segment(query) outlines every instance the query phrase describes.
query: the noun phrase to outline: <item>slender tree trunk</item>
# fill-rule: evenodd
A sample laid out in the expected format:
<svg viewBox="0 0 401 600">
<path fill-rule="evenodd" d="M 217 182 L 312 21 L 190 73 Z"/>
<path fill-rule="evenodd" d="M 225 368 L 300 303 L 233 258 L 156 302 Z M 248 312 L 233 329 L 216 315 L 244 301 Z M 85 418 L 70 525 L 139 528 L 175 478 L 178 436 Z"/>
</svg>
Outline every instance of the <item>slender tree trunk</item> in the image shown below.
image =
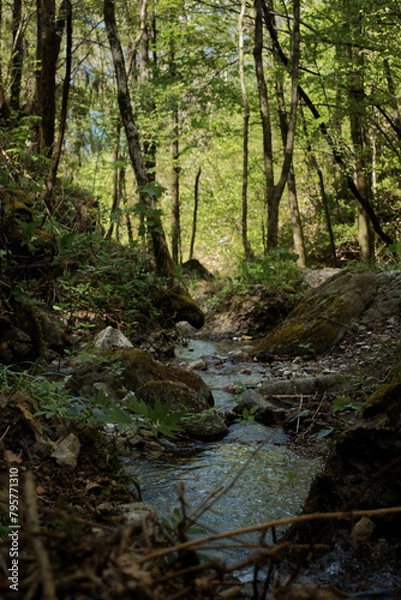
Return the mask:
<svg viewBox="0 0 401 600">
<path fill-rule="evenodd" d="M 301 86 L 298 86 L 299 95 L 312 114 L 314 118 L 318 123 L 319 129 L 327 141 L 331 149 L 335 161 L 341 169 L 347 182 L 350 191 L 368 215 L 378 236 L 388 245 L 393 244 L 393 239 L 383 230 L 372 206 L 368 199 L 363 196 L 359 190 L 353 178 L 349 173 L 348 165 L 341 151 L 337 146 L 318 110 L 312 100 Z M 275 50 L 283 65 L 288 68 L 290 61 L 283 51 L 279 42 L 276 30 L 272 21 L 272 16 L 266 5 L 265 0 L 260 0 L 262 5 L 264 21 L 272 40 Z"/>
<path fill-rule="evenodd" d="M 371 205 L 372 196 L 371 175 L 371 151 L 366 131 L 367 119 L 365 103 L 364 80 L 365 61 L 364 56 L 358 45 L 358 43 L 347 49 L 348 59 L 350 60 L 351 68 L 348 74 L 349 115 L 352 140 L 355 158 L 355 163 L 354 167 L 356 184 L 358 189 Z M 358 238 L 362 262 L 371 262 L 374 258 L 374 233 L 369 216 L 364 208 L 358 205 Z M 359 22 L 355 22 L 353 26 L 358 28 L 357 34 L 361 34 Z"/>
<path fill-rule="evenodd" d="M 194 204 L 192 224 L 192 230 L 189 255 L 189 261 L 193 258 L 195 242 L 197 225 L 197 220 L 199 201 L 199 183 L 202 171 L 200 166 L 195 177 L 194 192 Z"/>
<path fill-rule="evenodd" d="M 172 256 L 175 264 L 182 264 L 181 235 L 180 208 L 180 172 L 181 170 L 179 162 L 180 156 L 180 133 L 179 110 L 178 101 L 176 97 L 171 100 L 173 104 L 172 113 L 172 139 L 171 146 L 172 168 L 171 199 L 171 225 L 172 247 Z M 169 58 L 169 73 L 172 81 L 177 81 L 177 74 L 175 54 L 175 43 L 174 36 L 172 36 L 169 43 L 170 47 Z"/>
<path fill-rule="evenodd" d="M 248 263 L 253 257 L 253 253 L 248 238 L 248 170 L 249 148 L 249 126 L 250 112 L 246 85 L 245 68 L 245 55 L 244 46 L 245 30 L 246 0 L 241 0 L 241 9 L 239 19 L 239 63 L 240 81 L 243 105 L 243 161 L 242 184 L 242 216 L 241 221 L 242 237 L 245 259 Z"/>
<path fill-rule="evenodd" d="M 144 157 L 141 149 L 137 127 L 134 118 L 128 85 L 124 58 L 118 33 L 115 17 L 113 0 L 104 0 L 104 17 L 117 80 L 119 107 L 127 139 L 129 154 L 137 182 L 141 202 L 146 210 L 151 215 L 152 223 L 150 229 L 157 272 L 163 276 L 174 276 L 174 263 L 169 252 L 159 213 L 156 209 L 154 197 L 146 191 L 151 182 L 145 167 Z"/>
<path fill-rule="evenodd" d="M 265 183 L 265 195 L 264 197 L 265 209 L 268 221 L 271 214 L 270 200 L 272 192 L 274 188 L 274 170 L 271 127 L 268 92 L 264 74 L 263 61 L 263 34 L 262 5 L 261 0 L 255 0 L 254 4 L 255 14 L 255 29 L 254 48 L 253 52 L 257 82 L 262 129 L 263 151 L 263 159 Z M 274 229 L 272 223 L 264 234 L 267 235 L 267 243 L 263 242 L 266 251 L 268 250 L 269 244 L 268 240 L 272 237 L 277 239 L 272 230 Z M 273 223 L 275 219 L 271 217 Z"/>
<path fill-rule="evenodd" d="M 279 181 L 274 185 L 271 139 L 271 129 L 266 135 L 269 146 L 265 149 L 271 154 L 265 159 L 265 175 L 269 185 L 267 197 L 268 207 L 267 248 L 269 252 L 278 246 L 279 206 L 287 180 L 292 161 L 295 136 L 297 107 L 298 101 L 298 80 L 300 53 L 300 0 L 293 0 L 293 31 L 291 81 L 291 99 L 286 139 L 284 144 L 284 154 Z M 263 44 L 263 30 L 262 25 L 263 11 L 267 11 L 270 18 L 270 24 L 276 34 L 276 26 L 274 20 L 274 11 L 272 0 L 268 1 L 269 6 L 268 10 L 264 0 L 255 0 L 255 42 L 254 53 L 261 110 L 265 111 L 264 104 L 267 95 L 263 72 L 262 52 Z M 266 125 L 270 126 L 270 122 L 266 122 Z M 266 165 L 268 165 L 268 171 L 266 171 Z"/>
<path fill-rule="evenodd" d="M 180 171 L 179 160 L 180 156 L 179 143 L 179 124 L 178 107 L 175 107 L 173 111 L 173 137 L 171 149 L 172 149 L 172 186 L 171 190 L 172 202 L 172 256 L 175 264 L 182 264 L 181 237 L 180 208 Z"/>
<path fill-rule="evenodd" d="M 63 0 L 63 10 L 65 14 L 64 18 L 66 23 L 66 60 L 65 75 L 63 84 L 62 99 L 59 126 L 59 134 L 53 149 L 50 169 L 46 185 L 46 190 L 44 199 L 51 212 L 51 199 L 55 183 L 62 151 L 67 121 L 68 105 L 72 66 L 72 5 L 70 0 Z"/>
<path fill-rule="evenodd" d="M 296 181 L 292 161 L 288 173 L 287 183 L 291 222 L 295 252 L 298 254 L 298 265 L 301 267 L 306 267 L 306 260 L 305 247 L 299 207 L 296 189 Z M 286 109 L 283 88 L 281 82 L 276 81 L 276 93 L 279 110 L 279 116 L 280 128 L 283 145 L 286 143 L 288 132 L 288 126 Z"/>
<path fill-rule="evenodd" d="M 111 239 L 117 219 L 117 212 L 119 208 L 121 198 L 120 193 L 121 186 L 120 185 L 120 175 L 121 169 L 119 163 L 120 163 L 121 129 L 121 120 L 118 118 L 116 125 L 116 136 L 113 153 L 113 193 L 112 204 L 110 212 L 110 220 L 108 229 L 105 235 L 105 239 Z"/>
<path fill-rule="evenodd" d="M 65 20 L 62 14 L 60 19 L 56 19 L 56 13 L 55 0 L 37 0 L 37 61 L 39 68 L 37 73 L 36 104 L 36 112 L 41 118 L 39 128 L 38 151 L 51 158 L 55 136 L 56 96 L 56 73 L 61 41 Z"/>
<path fill-rule="evenodd" d="M 303 232 L 302 224 L 297 195 L 295 174 L 293 169 L 293 165 L 291 165 L 289 170 L 287 183 L 289 204 L 290 210 L 292 231 L 295 251 L 298 256 L 297 264 L 302 268 L 306 268 L 306 256 Z"/>
<path fill-rule="evenodd" d="M 22 75 L 23 60 L 24 54 L 23 37 L 22 0 L 14 0 L 12 12 L 12 46 L 11 69 L 11 78 L 10 105 L 11 109 L 17 112 L 20 110 L 20 98 Z"/>
<path fill-rule="evenodd" d="M 318 177 L 318 184 L 320 196 L 325 217 L 326 227 L 329 237 L 330 250 L 332 259 L 333 265 L 337 264 L 335 241 L 331 221 L 328 199 L 326 193 L 323 173 L 320 167 L 312 148 L 309 138 L 304 114 L 301 103 L 300 112 L 302 118 L 303 128 L 306 142 L 307 158 L 310 166 L 316 173 Z"/>
</svg>

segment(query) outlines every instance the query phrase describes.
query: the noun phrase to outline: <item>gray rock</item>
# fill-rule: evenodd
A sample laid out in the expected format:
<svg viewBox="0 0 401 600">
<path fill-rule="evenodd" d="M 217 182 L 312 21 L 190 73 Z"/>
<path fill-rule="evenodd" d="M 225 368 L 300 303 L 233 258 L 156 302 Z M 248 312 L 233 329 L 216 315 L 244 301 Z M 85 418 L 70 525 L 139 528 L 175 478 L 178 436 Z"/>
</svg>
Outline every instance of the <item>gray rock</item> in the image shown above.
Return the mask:
<svg viewBox="0 0 401 600">
<path fill-rule="evenodd" d="M 262 395 L 281 396 L 285 396 L 311 395 L 317 393 L 329 392 L 334 393 L 349 393 L 355 390 L 355 384 L 346 376 L 338 374 L 329 374 L 313 377 L 296 378 L 289 380 L 263 381 L 261 391 Z"/>
<path fill-rule="evenodd" d="M 376 323 L 390 317 L 399 311 L 401 304 L 401 271 L 384 272 L 380 273 L 365 269 L 344 270 L 327 280 L 320 286 L 307 293 L 298 305 L 280 325 L 268 333 L 257 345 L 254 352 L 257 358 L 271 360 L 276 356 L 291 358 L 298 356 L 310 356 L 328 351 L 342 339 L 346 331 L 356 323 Z"/>
<path fill-rule="evenodd" d="M 79 439 L 71 432 L 67 437 L 58 444 L 56 448 L 51 455 L 52 458 L 55 458 L 56 462 L 61 466 L 68 466 L 75 470 L 81 446 Z"/>
<path fill-rule="evenodd" d="M 94 344 L 95 347 L 101 349 L 99 350 L 105 351 L 114 348 L 133 348 L 132 344 L 121 331 L 112 327 L 113 326 L 109 326 L 104 329 L 95 337 Z"/>
<path fill-rule="evenodd" d="M 255 414 L 255 419 L 267 425 L 281 425 L 286 419 L 288 415 L 288 410 L 282 406 L 278 406 L 274 403 L 267 399 L 260 393 L 251 389 L 247 389 L 241 397 L 240 401 L 236 410 L 236 412 L 241 412 L 245 409 L 251 410 L 255 406 L 259 407 Z"/>
</svg>

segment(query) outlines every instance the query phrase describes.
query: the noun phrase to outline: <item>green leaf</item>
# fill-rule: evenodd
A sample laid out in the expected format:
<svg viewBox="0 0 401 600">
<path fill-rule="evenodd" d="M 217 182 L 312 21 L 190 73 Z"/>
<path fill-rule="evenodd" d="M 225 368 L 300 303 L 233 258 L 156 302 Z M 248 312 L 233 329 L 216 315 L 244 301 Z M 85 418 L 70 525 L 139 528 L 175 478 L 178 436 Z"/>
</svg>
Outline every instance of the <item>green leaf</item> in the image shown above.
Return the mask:
<svg viewBox="0 0 401 600">
<path fill-rule="evenodd" d="M 288 423 L 294 422 L 296 420 L 310 416 L 310 410 L 306 409 L 297 414 L 288 421 Z"/>
<path fill-rule="evenodd" d="M 311 435 L 310 437 L 314 439 L 322 439 L 328 436 L 334 431 L 334 427 L 328 427 L 320 429 L 317 433 Z"/>
</svg>

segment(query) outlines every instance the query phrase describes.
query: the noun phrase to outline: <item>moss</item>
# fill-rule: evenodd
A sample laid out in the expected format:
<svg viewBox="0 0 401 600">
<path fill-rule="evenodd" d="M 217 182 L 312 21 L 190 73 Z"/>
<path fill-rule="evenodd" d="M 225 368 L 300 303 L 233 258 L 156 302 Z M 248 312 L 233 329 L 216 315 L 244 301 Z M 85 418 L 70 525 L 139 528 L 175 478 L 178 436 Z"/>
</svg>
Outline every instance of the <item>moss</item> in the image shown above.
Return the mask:
<svg viewBox="0 0 401 600">
<path fill-rule="evenodd" d="M 185 321 L 199 330 L 204 324 L 205 320 L 204 314 L 197 304 L 190 295 L 184 286 L 180 285 L 159 294 L 155 301 L 155 305 L 161 312 L 163 319 L 171 320 L 175 322 Z"/>
<path fill-rule="evenodd" d="M 32 345 L 32 354 L 34 358 L 38 358 L 44 351 L 43 335 L 40 316 L 38 309 L 34 306 L 27 303 L 19 303 L 15 309 L 15 315 L 18 327 L 30 337 Z"/>
<path fill-rule="evenodd" d="M 330 320 L 320 317 L 308 322 L 305 324 L 300 320 L 287 321 L 282 325 L 270 332 L 255 348 L 255 355 L 262 358 L 269 358 L 275 355 L 286 356 L 309 356 L 316 353 L 321 353 L 331 346 L 337 341 L 339 334 L 337 325 Z"/>
<path fill-rule="evenodd" d="M 153 359 L 141 349 L 135 348 L 131 349 L 115 350 L 114 354 L 121 358 L 123 369 L 122 377 L 124 386 L 128 389 L 135 390 L 149 382 L 157 380 L 179 382 L 183 383 L 190 388 L 195 391 L 206 401 L 208 406 L 213 406 L 214 402 L 213 397 L 209 388 L 197 374 L 185 370 L 178 367 L 172 366 L 167 367 Z"/>
</svg>

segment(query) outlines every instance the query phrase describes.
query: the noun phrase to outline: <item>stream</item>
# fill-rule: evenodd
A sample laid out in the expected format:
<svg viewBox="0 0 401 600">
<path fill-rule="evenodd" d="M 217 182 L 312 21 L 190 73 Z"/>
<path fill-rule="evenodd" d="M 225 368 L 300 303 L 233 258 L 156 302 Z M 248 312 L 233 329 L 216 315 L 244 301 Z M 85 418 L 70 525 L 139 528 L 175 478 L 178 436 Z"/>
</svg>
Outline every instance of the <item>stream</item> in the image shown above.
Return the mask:
<svg viewBox="0 0 401 600">
<path fill-rule="evenodd" d="M 311 481 L 321 465 L 321 460 L 299 457 L 287 447 L 288 435 L 278 428 L 269 428 L 254 422 L 248 421 L 231 425 L 229 434 L 220 441 L 208 443 L 195 442 L 180 450 L 173 444 L 168 444 L 164 453 L 157 457 L 146 456 L 137 451 L 125 462 L 140 484 L 143 500 L 154 507 L 158 515 L 170 521 L 174 509 L 180 506 L 179 486 L 183 487 L 188 516 L 193 516 L 205 533 L 227 531 L 265 522 L 272 519 L 293 516 L 299 512 Z M 177 364 L 188 364 L 202 358 L 207 364 L 207 370 L 196 370 L 212 390 L 216 405 L 219 410 L 231 410 L 236 404 L 235 398 L 245 388 L 256 388 L 261 381 L 269 375 L 268 370 L 258 363 L 232 361 L 238 348 L 238 342 L 218 343 L 208 341 L 190 340 L 187 346 L 176 348 L 176 360 Z M 249 534 L 243 538 L 239 548 L 218 547 L 212 554 L 229 563 L 240 560 L 248 553 L 244 545 L 258 544 L 259 534 Z M 226 391 L 227 384 L 232 386 L 236 394 Z"/>
</svg>

